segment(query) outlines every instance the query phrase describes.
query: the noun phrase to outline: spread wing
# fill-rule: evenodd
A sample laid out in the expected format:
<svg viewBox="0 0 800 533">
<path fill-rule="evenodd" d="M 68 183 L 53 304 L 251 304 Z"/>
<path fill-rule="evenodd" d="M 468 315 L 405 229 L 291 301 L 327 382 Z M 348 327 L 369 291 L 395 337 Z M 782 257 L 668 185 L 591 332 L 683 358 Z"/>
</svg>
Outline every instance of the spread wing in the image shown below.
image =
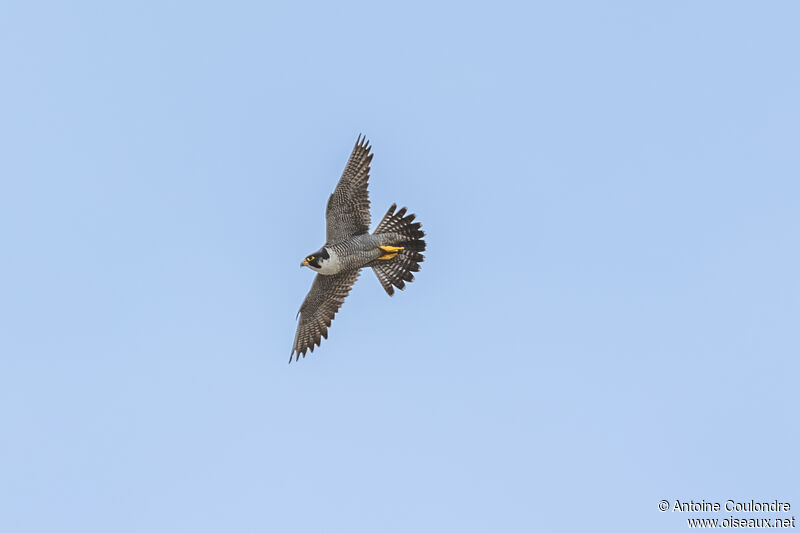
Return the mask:
<svg viewBox="0 0 800 533">
<path fill-rule="evenodd" d="M 368 193 L 368 184 L 370 165 L 373 156 L 370 152 L 371 148 L 367 139 L 359 135 L 352 153 L 336 188 L 329 198 L 326 211 L 327 229 L 327 243 L 331 244 L 339 242 L 350 236 L 367 233 L 370 225 L 370 203 Z"/>
<path fill-rule="evenodd" d="M 343 303 L 351 288 L 360 274 L 360 270 L 355 270 L 333 275 L 325 275 L 317 274 L 312 286 L 299 311 L 300 318 L 289 363 L 296 352 L 296 361 L 302 354 L 304 358 L 307 350 L 313 351 L 315 346 L 320 345 L 322 337 L 327 338 L 327 331 L 335 315 Z"/>
</svg>

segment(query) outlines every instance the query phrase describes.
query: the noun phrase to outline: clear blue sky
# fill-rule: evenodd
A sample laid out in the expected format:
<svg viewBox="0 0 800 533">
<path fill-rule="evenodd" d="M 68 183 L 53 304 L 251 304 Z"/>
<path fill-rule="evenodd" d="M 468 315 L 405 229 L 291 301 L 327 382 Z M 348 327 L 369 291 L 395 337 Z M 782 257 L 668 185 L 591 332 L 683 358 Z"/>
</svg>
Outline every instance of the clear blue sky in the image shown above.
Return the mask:
<svg viewBox="0 0 800 533">
<path fill-rule="evenodd" d="M 797 3 L 711 2 L 368 3 L 175 2 L 14 2 L 0 8 L 0 526 L 3 532 L 138 532 L 683 531 L 686 515 L 658 512 L 658 500 L 788 500 L 800 512 L 798 406 L 800 273 L 800 42 Z M 362 274 L 320 350 L 287 366 L 298 310 L 314 276 L 298 262 L 324 242 L 324 208 L 358 133 L 367 134 L 374 146 L 371 192 L 375 221 L 393 201 L 410 207 L 428 231 L 428 254 L 417 281 L 390 299 L 370 271 Z"/>
</svg>

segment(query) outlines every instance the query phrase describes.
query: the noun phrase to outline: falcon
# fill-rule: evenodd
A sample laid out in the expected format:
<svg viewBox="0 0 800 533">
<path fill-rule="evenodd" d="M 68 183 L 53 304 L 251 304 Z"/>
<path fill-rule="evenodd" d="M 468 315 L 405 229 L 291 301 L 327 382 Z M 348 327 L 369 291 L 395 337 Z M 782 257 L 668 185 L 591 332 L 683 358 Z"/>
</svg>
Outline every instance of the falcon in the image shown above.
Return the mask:
<svg viewBox="0 0 800 533">
<path fill-rule="evenodd" d="M 306 257 L 301 264 L 317 273 L 310 290 L 298 311 L 299 321 L 289 362 L 315 349 L 328 334 L 328 329 L 363 268 L 371 267 L 388 296 L 394 295 L 394 288 L 404 289 L 406 283 L 414 280 L 413 272 L 419 271 L 426 245 L 420 222 L 414 222 L 415 214 L 407 214 L 406 207 L 396 210 L 396 204 L 392 204 L 373 232 L 369 232 L 371 221 L 368 187 L 370 164 L 373 157 L 369 140 L 359 135 L 339 182 L 328 200 L 326 211 L 326 243 L 322 248 Z"/>
</svg>

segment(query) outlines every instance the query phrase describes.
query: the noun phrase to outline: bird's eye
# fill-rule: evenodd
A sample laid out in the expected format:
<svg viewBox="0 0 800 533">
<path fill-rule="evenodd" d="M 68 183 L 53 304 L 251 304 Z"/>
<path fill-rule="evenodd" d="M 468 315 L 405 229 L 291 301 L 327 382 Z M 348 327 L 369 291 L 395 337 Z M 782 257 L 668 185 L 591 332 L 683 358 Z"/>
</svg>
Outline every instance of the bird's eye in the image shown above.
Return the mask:
<svg viewBox="0 0 800 533">
<path fill-rule="evenodd" d="M 313 261 L 314 260 L 314 256 L 311 256 L 309 259 L 309 261 Z"/>
</svg>

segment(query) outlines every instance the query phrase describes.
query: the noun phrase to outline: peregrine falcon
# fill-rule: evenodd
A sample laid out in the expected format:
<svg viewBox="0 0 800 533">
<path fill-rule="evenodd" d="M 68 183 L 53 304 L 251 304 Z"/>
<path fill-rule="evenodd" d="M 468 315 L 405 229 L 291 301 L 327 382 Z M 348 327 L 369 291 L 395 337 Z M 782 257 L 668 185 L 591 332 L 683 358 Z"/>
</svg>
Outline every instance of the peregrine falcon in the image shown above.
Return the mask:
<svg viewBox="0 0 800 533">
<path fill-rule="evenodd" d="M 368 233 L 371 220 L 368 187 L 370 164 L 373 156 L 369 140 L 359 135 L 343 173 L 327 204 L 326 213 L 327 228 L 325 245 L 319 250 L 307 256 L 300 264 L 317 272 L 310 290 L 298 312 L 300 318 L 289 362 L 320 345 L 322 337 L 327 338 L 328 330 L 335 315 L 364 267 L 371 267 L 389 296 L 394 295 L 394 287 L 401 289 L 415 278 L 412 273 L 419 271 L 426 245 L 420 222 L 414 222 L 415 216 L 404 207 L 396 211 L 396 204 L 392 204 L 374 232 Z"/>
</svg>

